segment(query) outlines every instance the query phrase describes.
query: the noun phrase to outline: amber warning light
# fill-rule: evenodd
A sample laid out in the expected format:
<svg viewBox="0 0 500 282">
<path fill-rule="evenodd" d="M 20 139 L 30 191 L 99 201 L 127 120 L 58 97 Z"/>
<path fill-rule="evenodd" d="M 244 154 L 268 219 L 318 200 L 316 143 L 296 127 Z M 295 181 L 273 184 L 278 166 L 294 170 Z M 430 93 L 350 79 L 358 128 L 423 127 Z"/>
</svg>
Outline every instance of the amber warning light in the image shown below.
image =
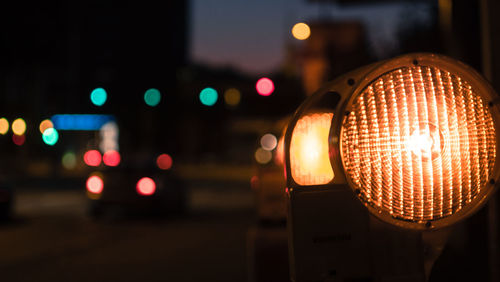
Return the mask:
<svg viewBox="0 0 500 282">
<path fill-rule="evenodd" d="M 380 238 L 389 238 L 388 234 L 399 234 L 401 240 L 415 247 L 423 237 L 415 237 L 413 241 L 404 235 L 404 229 L 425 232 L 432 230 L 444 234 L 447 227 L 467 218 L 487 202 L 495 190 L 500 176 L 496 154 L 499 146 L 499 96 L 484 78 L 469 66 L 448 57 L 433 54 L 417 53 L 402 56 L 363 67 L 348 73 L 327 84 L 303 103 L 290 121 L 285 137 L 285 167 L 289 205 L 288 215 L 292 271 L 295 281 L 325 277 L 321 268 L 314 268 L 318 263 L 352 272 L 353 278 L 362 273 L 349 268 L 349 260 L 340 256 L 367 250 L 343 248 L 321 253 L 320 249 L 305 246 L 318 241 L 317 234 L 336 237 L 340 231 L 360 240 L 348 246 L 371 244 L 360 239 L 368 233 L 385 232 Z M 426 242 L 439 250 L 443 241 Z M 392 240 L 378 243 L 390 249 Z M 383 223 L 398 227 L 390 231 L 386 230 Z M 361 265 L 360 258 L 354 256 L 353 261 Z M 373 268 L 367 262 L 367 273 Z M 432 263 L 426 263 L 427 274 Z M 402 249 L 393 251 L 406 255 Z M 382 226 L 373 230 L 372 226 Z M 368 249 L 376 247 L 365 245 Z"/>
</svg>

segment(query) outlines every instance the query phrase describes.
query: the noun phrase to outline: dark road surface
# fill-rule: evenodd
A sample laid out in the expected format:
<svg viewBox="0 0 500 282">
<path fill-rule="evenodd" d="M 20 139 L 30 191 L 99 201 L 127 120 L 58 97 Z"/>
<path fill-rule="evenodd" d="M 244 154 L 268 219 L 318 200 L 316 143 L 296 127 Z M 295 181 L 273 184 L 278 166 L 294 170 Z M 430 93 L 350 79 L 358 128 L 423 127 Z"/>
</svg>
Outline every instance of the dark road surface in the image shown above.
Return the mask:
<svg viewBox="0 0 500 282">
<path fill-rule="evenodd" d="M 198 190 L 192 189 L 190 204 L 192 209 L 186 216 L 160 219 L 134 218 L 108 218 L 96 221 L 86 216 L 86 199 L 81 190 L 29 190 L 18 193 L 16 203 L 16 215 L 14 221 L 0 225 L 0 281 L 198 281 L 247 281 L 246 258 L 246 239 L 248 228 L 255 222 L 252 194 L 248 189 L 238 188 L 221 191 L 202 189 Z"/>
</svg>

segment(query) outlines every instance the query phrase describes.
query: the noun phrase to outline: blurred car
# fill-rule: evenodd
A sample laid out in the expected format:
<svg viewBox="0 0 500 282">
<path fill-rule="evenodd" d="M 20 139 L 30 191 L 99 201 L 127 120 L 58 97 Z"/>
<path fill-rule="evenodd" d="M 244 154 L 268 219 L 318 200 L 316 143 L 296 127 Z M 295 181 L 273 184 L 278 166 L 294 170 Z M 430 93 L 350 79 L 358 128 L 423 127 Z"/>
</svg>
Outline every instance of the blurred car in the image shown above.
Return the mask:
<svg viewBox="0 0 500 282">
<path fill-rule="evenodd" d="M 163 154 L 156 158 L 151 156 L 138 158 L 132 157 L 119 162 L 114 166 L 108 166 L 104 164 L 99 165 L 97 170 L 91 173 L 87 179 L 86 184 L 87 195 L 89 200 L 89 213 L 92 217 L 97 218 L 109 214 L 148 215 L 163 215 L 182 214 L 186 209 L 186 190 L 182 182 L 170 168 L 172 162 L 170 156 Z M 165 165 L 165 161 L 162 162 L 162 158 L 169 158 L 170 164 L 168 168 Z"/>
</svg>

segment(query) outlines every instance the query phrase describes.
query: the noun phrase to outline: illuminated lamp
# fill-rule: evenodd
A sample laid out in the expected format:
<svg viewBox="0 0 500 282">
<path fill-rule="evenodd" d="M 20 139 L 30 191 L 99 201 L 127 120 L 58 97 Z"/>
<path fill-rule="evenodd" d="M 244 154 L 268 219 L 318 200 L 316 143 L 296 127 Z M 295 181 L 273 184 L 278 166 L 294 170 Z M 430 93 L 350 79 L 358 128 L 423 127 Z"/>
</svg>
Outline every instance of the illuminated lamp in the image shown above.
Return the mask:
<svg viewBox="0 0 500 282">
<path fill-rule="evenodd" d="M 162 154 L 157 157 L 157 165 L 160 169 L 165 170 L 167 170 L 171 168 L 173 163 L 172 157 L 170 155 L 166 154 Z"/>
<path fill-rule="evenodd" d="M 212 88 L 208 87 L 206 88 L 205 88 L 200 92 L 199 97 L 201 103 L 206 106 L 212 106 L 216 103 L 218 98 L 218 94 L 216 90 Z"/>
<path fill-rule="evenodd" d="M 291 271 L 293 281 L 322 281 L 335 278 L 381 281 L 405 277 L 415 277 L 415 281 L 426 281 L 433 264 L 443 248 L 452 226 L 470 216 L 486 203 L 496 189 L 500 173 L 496 159 L 499 143 L 500 110 L 497 104 L 498 95 L 484 78 L 469 66 L 448 57 L 417 52 L 369 65 L 348 73 L 327 84 L 303 103 L 289 123 L 285 138 L 285 166 L 289 207 L 288 217 Z"/>
<path fill-rule="evenodd" d="M 310 28 L 306 23 L 300 22 L 298 23 L 297 23 L 292 27 L 292 31 L 291 31 L 294 38 L 298 40 L 303 40 L 308 39 L 311 33 Z"/>
<path fill-rule="evenodd" d="M 92 103 L 97 106 L 103 106 L 107 99 L 107 93 L 105 89 L 101 88 L 95 88 L 91 93 L 90 98 Z"/>
<path fill-rule="evenodd" d="M 22 146 L 25 142 L 26 141 L 26 137 L 25 135 L 21 135 L 13 134 L 12 139 L 14 144 L 18 146 Z"/>
<path fill-rule="evenodd" d="M 101 194 L 103 190 L 104 184 L 102 178 L 96 175 L 93 175 L 89 177 L 86 182 L 86 187 L 88 192 L 94 194 Z"/>
<path fill-rule="evenodd" d="M 156 190 L 156 186 L 155 181 L 148 177 L 143 177 L 137 182 L 136 189 L 138 194 L 142 196 L 150 196 L 154 194 Z"/>
<path fill-rule="evenodd" d="M 88 150 L 84 155 L 84 162 L 89 166 L 99 166 L 101 163 L 102 159 L 101 154 L 99 151 L 95 150 Z"/>
<path fill-rule="evenodd" d="M 53 128 L 54 126 L 51 120 L 50 119 L 46 119 L 42 121 L 39 126 L 40 133 L 42 133 L 43 134 L 45 130 L 49 128 Z"/>
<path fill-rule="evenodd" d="M 9 127 L 9 123 L 7 119 L 5 118 L 0 118 L 0 133 L 1 135 L 5 135 L 8 131 Z"/>
<path fill-rule="evenodd" d="M 119 165 L 121 160 L 120 154 L 118 151 L 114 150 L 110 150 L 110 151 L 105 152 L 102 159 L 105 165 L 114 167 Z"/>
<path fill-rule="evenodd" d="M 12 124 L 12 130 L 15 135 L 23 135 L 26 131 L 26 123 L 23 118 L 19 118 L 15 120 L 14 120 Z"/>
<path fill-rule="evenodd" d="M 271 79 L 264 77 L 258 80 L 256 84 L 256 89 L 259 95 L 264 96 L 268 96 L 272 94 L 275 88 L 274 85 L 273 81 Z"/>
<path fill-rule="evenodd" d="M 52 146 L 56 144 L 59 138 L 59 135 L 56 129 L 52 128 L 48 128 L 43 132 L 42 137 L 43 141 L 48 145 Z"/>
</svg>

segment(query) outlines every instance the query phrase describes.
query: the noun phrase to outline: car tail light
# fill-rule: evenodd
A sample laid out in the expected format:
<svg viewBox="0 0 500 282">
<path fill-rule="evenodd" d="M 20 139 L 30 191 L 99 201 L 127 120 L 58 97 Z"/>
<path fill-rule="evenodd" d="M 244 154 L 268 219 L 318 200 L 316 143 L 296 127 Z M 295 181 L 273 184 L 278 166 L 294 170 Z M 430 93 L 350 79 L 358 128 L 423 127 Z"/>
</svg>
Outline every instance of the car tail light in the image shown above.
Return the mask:
<svg viewBox="0 0 500 282">
<path fill-rule="evenodd" d="M 101 164 L 102 158 L 101 154 L 99 151 L 95 150 L 88 150 L 84 155 L 84 162 L 89 166 L 98 166 Z"/>
<path fill-rule="evenodd" d="M 329 157 L 328 150 L 328 139 L 333 113 L 315 113 L 303 117 L 297 122 L 292 134 L 290 148 L 290 160 L 292 177 L 298 185 L 313 185 L 326 184 L 332 180 L 334 176 Z"/>
<path fill-rule="evenodd" d="M 102 159 L 105 165 L 115 167 L 119 165 L 121 161 L 121 157 L 119 152 L 115 150 L 110 150 L 106 152 L 103 155 Z"/>
<path fill-rule="evenodd" d="M 144 196 L 149 196 L 154 194 L 156 190 L 156 186 L 155 181 L 148 177 L 143 177 L 137 182 L 136 189 L 138 194 Z"/>
<path fill-rule="evenodd" d="M 87 190 L 89 193 L 96 194 L 101 194 L 103 190 L 104 184 L 102 178 L 96 175 L 91 175 L 87 180 L 86 184 Z"/>
</svg>

